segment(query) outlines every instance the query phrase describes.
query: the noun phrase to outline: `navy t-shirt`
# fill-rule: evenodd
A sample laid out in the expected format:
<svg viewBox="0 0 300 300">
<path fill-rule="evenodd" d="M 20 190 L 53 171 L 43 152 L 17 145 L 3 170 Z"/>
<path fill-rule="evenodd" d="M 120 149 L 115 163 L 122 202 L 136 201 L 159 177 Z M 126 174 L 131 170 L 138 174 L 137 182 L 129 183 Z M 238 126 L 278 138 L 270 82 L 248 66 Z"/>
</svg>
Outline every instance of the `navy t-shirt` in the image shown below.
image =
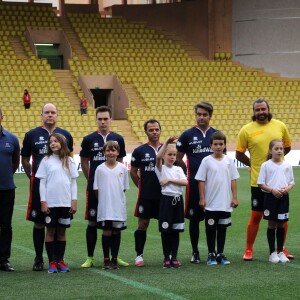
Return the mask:
<svg viewBox="0 0 300 300">
<path fill-rule="evenodd" d="M 200 165 L 204 157 L 205 157 L 213 153 L 213 152 L 210 146 L 210 138 L 211 134 L 217 131 L 217 130 L 211 127 L 203 134 L 201 130 L 196 126 L 183 132 L 179 138 L 176 146 L 178 151 L 186 154 L 187 162 L 188 175 L 188 179 L 194 179 Z"/>
<path fill-rule="evenodd" d="M 14 189 L 15 185 L 13 179 L 13 165 L 12 158 L 15 154 L 20 152 L 20 148 L 18 140 L 16 136 L 2 127 L 2 132 L 0 135 L 0 167 L 0 190 L 7 190 Z M 1 124 L 0 127 L 1 130 Z"/>
<path fill-rule="evenodd" d="M 31 130 L 26 133 L 23 142 L 23 146 L 20 154 L 24 157 L 28 157 L 32 156 L 32 176 L 34 176 L 38 168 L 41 161 L 47 153 L 47 144 L 50 134 L 48 130 L 42 126 L 41 127 L 37 127 Z M 62 134 L 66 138 L 68 147 L 71 153 L 73 151 L 73 139 L 70 133 L 67 131 L 58 127 L 56 127 L 53 132 Z"/>
<path fill-rule="evenodd" d="M 133 151 L 131 159 L 131 166 L 139 168 L 140 174 L 139 187 L 138 185 L 139 193 L 139 198 L 152 199 L 159 199 L 161 194 L 161 187 L 158 179 L 155 173 L 155 168 L 157 151 L 147 143 L 138 147 Z"/>
<path fill-rule="evenodd" d="M 98 166 L 103 163 L 106 159 L 103 152 L 103 148 L 104 144 L 108 141 L 117 141 L 119 145 L 120 149 L 120 153 L 118 158 L 122 158 L 126 156 L 125 145 L 124 138 L 120 135 L 114 132 L 109 132 L 109 133 L 104 140 L 103 136 L 97 131 L 96 131 L 84 137 L 81 146 L 80 156 L 82 157 L 89 158 L 90 165 L 89 174 L 89 183 L 93 184 L 95 171 Z"/>
</svg>

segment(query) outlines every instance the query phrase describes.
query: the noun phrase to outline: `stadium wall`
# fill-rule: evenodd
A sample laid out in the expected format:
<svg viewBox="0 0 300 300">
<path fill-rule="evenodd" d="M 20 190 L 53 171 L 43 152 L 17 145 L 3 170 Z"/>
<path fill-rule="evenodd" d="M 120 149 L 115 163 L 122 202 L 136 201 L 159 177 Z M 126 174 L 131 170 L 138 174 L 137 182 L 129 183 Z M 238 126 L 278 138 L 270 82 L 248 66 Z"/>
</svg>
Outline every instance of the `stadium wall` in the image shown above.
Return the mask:
<svg viewBox="0 0 300 300">
<path fill-rule="evenodd" d="M 255 0 L 251 1 L 245 0 L 233 0 L 233 59 L 247 65 L 254 67 L 262 67 L 268 72 L 280 73 L 281 76 L 299 78 L 300 76 L 300 38 L 299 34 L 300 28 L 300 1 L 296 0 L 283 1 L 281 0 Z"/>
</svg>

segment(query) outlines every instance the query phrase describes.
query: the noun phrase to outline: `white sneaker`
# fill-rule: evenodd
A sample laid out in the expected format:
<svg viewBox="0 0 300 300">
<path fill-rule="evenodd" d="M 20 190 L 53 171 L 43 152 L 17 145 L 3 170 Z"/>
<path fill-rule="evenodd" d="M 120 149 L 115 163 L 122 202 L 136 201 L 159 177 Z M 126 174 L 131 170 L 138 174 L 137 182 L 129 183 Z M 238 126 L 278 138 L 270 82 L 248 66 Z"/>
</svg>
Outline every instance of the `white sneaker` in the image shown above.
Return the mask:
<svg viewBox="0 0 300 300">
<path fill-rule="evenodd" d="M 289 262 L 289 260 L 283 252 L 280 252 L 278 255 L 280 262 L 284 263 Z"/>
<path fill-rule="evenodd" d="M 280 259 L 278 255 L 277 252 L 273 252 L 270 256 L 269 258 L 269 262 L 276 263 L 277 263 L 281 260 Z"/>
<path fill-rule="evenodd" d="M 144 262 L 143 255 L 139 255 L 141 256 L 137 256 L 135 259 L 135 265 L 136 267 L 140 267 L 144 266 Z"/>
</svg>

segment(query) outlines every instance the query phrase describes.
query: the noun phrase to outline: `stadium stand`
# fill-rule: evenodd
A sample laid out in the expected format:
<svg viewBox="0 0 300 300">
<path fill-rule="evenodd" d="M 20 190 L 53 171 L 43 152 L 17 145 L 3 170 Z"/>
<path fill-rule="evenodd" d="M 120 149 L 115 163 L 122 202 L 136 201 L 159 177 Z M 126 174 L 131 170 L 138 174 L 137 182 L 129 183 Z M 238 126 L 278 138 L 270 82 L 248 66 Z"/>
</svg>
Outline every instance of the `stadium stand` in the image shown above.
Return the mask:
<svg viewBox="0 0 300 300">
<path fill-rule="evenodd" d="M 231 55 L 225 53 L 225 58 L 220 54 L 215 56 L 216 60 L 195 60 L 181 44 L 157 30 L 142 23 L 132 23 L 122 18 L 101 18 L 100 14 L 92 13 L 67 13 L 67 20 L 87 55 L 87 59 L 79 58 L 75 52 L 69 62 L 74 92 L 79 91 L 78 74 L 113 75 L 118 77 L 130 100 L 130 106 L 127 111 L 129 130 L 125 130 L 126 122 L 114 122 L 113 129 L 129 139 L 130 134 L 136 136 L 139 143 L 144 142 L 143 122 L 150 117 L 160 119 L 163 129 L 162 140 L 171 135 L 180 133 L 194 124 L 193 104 L 203 100 L 213 103 L 215 110 L 211 125 L 227 133 L 229 143 L 234 143 L 239 129 L 250 119 L 253 101 L 259 97 L 263 97 L 270 101 L 274 116 L 287 124 L 295 142 L 299 142 L 300 135 L 297 130 L 300 109 L 299 98 L 300 93 L 299 80 L 282 78 L 275 74 L 268 74 L 259 69 L 252 69 L 231 61 Z M 59 125 L 71 131 L 78 146 L 84 135 L 95 129 L 94 112 L 88 108 L 88 116 L 80 117 L 79 106 L 68 98 L 61 86 L 55 72 L 51 69 L 47 61 L 36 57 L 29 46 L 24 33 L 27 28 L 42 28 L 63 30 L 57 17 L 50 6 L 33 5 L 29 6 L 8 5 L 0 2 L 0 20 L 1 24 L 0 37 L 0 96 L 1 106 L 7 118 L 5 126 L 22 140 L 25 132 L 40 123 L 39 112 L 42 105 L 51 101 L 58 106 L 60 117 Z M 30 111 L 25 111 L 22 105 L 21 96 L 24 88 L 29 88 L 33 101 Z M 24 54 L 17 53 L 14 45 L 19 40 Z M 82 94 L 78 92 L 78 103 Z"/>
</svg>

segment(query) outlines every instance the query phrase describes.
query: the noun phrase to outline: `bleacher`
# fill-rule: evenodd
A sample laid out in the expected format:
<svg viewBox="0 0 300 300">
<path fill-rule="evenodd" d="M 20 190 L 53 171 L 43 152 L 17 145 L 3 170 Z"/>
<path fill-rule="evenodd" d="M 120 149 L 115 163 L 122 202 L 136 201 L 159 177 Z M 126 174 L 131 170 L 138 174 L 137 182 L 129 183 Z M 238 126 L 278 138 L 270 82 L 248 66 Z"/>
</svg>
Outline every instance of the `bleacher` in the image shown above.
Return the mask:
<svg viewBox="0 0 300 300">
<path fill-rule="evenodd" d="M 81 43 L 88 55 L 88 59 L 79 59 L 75 53 L 69 62 L 73 80 L 73 87 L 75 91 L 80 89 L 78 82 L 78 74 L 113 75 L 118 77 L 125 89 L 129 85 L 138 95 L 138 101 L 128 93 L 130 104 L 127 113 L 132 130 L 129 134 L 137 136 L 140 142 L 146 141 L 142 125 L 147 118 L 157 118 L 162 124 L 162 140 L 173 134 L 178 134 L 194 124 L 194 114 L 193 107 L 196 102 L 205 100 L 212 103 L 215 110 L 211 125 L 227 133 L 229 143 L 234 143 L 238 132 L 242 125 L 251 120 L 252 104 L 255 99 L 262 97 L 269 100 L 274 117 L 280 119 L 288 125 L 294 141 L 299 142 L 300 135 L 297 130 L 300 108 L 299 99 L 300 93 L 299 80 L 282 78 L 276 75 L 265 73 L 261 70 L 252 69 L 229 60 L 211 61 L 204 59 L 202 61 L 196 60 L 178 43 L 167 37 L 159 31 L 140 23 L 131 23 L 121 18 L 101 18 L 100 14 L 69 13 L 67 17 Z M 0 3 L 0 18 L 1 22 L 0 39 L 0 102 L 6 116 L 5 127 L 16 133 L 21 141 L 27 130 L 40 124 L 40 110 L 42 105 L 48 102 L 53 102 L 58 106 L 60 118 L 59 125 L 71 131 L 78 146 L 84 135 L 95 129 L 95 119 L 93 110 L 89 108 L 87 116 L 80 116 L 78 106 L 71 102 L 61 89 L 57 79 L 47 62 L 35 57 L 26 40 L 25 35 L 26 26 L 37 28 L 60 29 L 58 18 L 50 8 L 37 5 L 20 8 L 16 5 L 8 5 Z M 11 37 L 19 38 L 26 54 L 27 58 L 18 58 L 12 46 Z M 32 95 L 33 101 L 30 111 L 24 111 L 21 98 L 25 87 Z M 114 127 L 113 129 L 122 133 L 122 128 Z"/>
</svg>

